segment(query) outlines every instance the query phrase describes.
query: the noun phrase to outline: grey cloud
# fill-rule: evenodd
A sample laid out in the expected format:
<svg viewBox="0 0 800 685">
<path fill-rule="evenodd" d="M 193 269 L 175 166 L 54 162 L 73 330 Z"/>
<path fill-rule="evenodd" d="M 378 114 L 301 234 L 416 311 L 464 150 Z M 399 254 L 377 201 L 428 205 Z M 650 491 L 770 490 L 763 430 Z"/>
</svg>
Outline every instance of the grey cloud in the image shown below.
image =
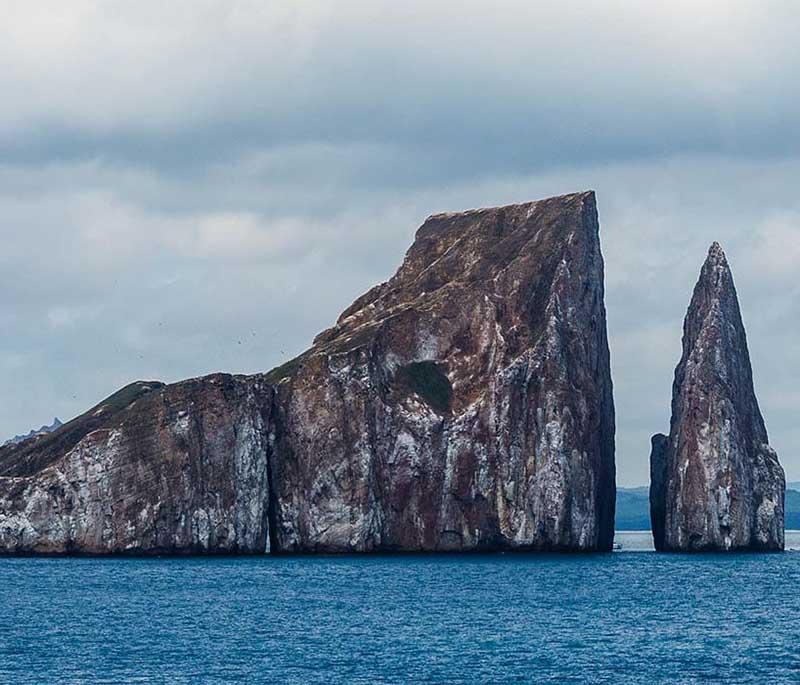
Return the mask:
<svg viewBox="0 0 800 685">
<path fill-rule="evenodd" d="M 0 117 L 2 155 L 19 163 L 100 158 L 194 173 L 208 163 L 231 160 L 254 147 L 284 148 L 288 145 L 385 146 L 400 149 L 400 168 L 376 176 L 367 164 L 360 182 L 406 183 L 411 179 L 473 178 L 500 173 L 530 173 L 553 165 L 633 159 L 679 153 L 740 154 L 757 158 L 798 154 L 795 115 L 799 103 L 796 89 L 783 87 L 800 66 L 794 40 L 800 21 L 791 2 L 695 3 L 645 7 L 638 3 L 511 3 L 505 13 L 476 2 L 448 11 L 413 1 L 405 4 L 377 3 L 330 8 L 326 3 L 304 3 L 302 10 L 259 9 L 247 3 L 176 3 L 157 24 L 150 3 L 138 3 L 135 9 L 85 4 L 83 12 L 61 9 L 72 33 L 61 37 L 57 21 L 33 23 L 23 10 L 10 20 L 10 40 L 0 85 L 18 105 Z M 57 47 L 32 63 L 26 41 L 38 30 Z"/>
</svg>

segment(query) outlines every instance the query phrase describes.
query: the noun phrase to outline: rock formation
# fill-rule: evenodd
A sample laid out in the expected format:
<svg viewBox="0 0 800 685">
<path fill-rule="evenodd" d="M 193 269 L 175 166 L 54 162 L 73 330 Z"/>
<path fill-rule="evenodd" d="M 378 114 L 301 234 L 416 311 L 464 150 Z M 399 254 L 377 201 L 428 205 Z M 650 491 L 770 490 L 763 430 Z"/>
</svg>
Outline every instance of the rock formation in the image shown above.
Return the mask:
<svg viewBox="0 0 800 685">
<path fill-rule="evenodd" d="M 273 533 L 276 547 L 286 551 L 525 549 L 610 549 L 613 536 L 614 501 L 614 418 L 603 296 L 603 270 L 594 195 L 586 193 L 521 205 L 430 217 L 419 230 L 401 268 L 392 279 L 368 292 L 343 313 L 335 327 L 318 336 L 312 349 L 295 361 L 286 378 L 275 378 L 278 397 L 273 464 L 278 505 Z"/>
<path fill-rule="evenodd" d="M 714 243 L 702 268 L 684 324 L 683 354 L 675 372 L 670 436 L 654 435 L 651 456 L 651 519 L 656 549 L 665 551 L 742 550 L 781 550 L 784 545 L 784 474 L 775 452 L 768 444 L 767 432 L 755 395 L 746 337 L 731 271 L 721 247 Z"/>
<path fill-rule="evenodd" d="M 603 270 L 594 193 L 587 192 L 519 205 L 432 216 L 424 223 L 396 276 L 362 296 L 300 357 L 265 375 L 238 377 L 218 375 L 171 385 L 136 383 L 48 436 L 0 449 L 0 551 L 97 553 L 266 552 L 281 553 L 472 550 L 611 550 L 614 518 L 614 416 L 603 293 Z"/>
<path fill-rule="evenodd" d="M 167 386 L 159 383 L 135 383 L 117 393 L 93 409 L 49 435 L 14 449 L 0 449 L 0 551 L 15 553 L 186 553 L 211 551 L 245 553 L 264 552 L 267 542 L 267 428 L 263 413 L 269 405 L 270 389 L 258 379 L 217 375 Z"/>
</svg>

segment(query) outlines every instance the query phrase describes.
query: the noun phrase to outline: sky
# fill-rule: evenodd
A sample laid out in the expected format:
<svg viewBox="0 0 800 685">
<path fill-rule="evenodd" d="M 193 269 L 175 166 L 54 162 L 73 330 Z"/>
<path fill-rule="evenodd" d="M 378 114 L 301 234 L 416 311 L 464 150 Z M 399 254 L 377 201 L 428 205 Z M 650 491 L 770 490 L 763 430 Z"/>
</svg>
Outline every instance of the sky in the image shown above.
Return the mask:
<svg viewBox="0 0 800 685">
<path fill-rule="evenodd" d="M 0 0 L 0 238 L 0 375 L 0 438 L 78 414 L 136 378 L 173 381 L 221 370 L 240 373 L 262 372 L 295 356 L 359 294 L 393 274 L 426 215 L 524 201 L 587 189 L 596 190 L 606 268 L 606 296 L 617 414 L 617 470 L 620 485 L 647 484 L 650 435 L 668 430 L 672 376 L 679 356 L 682 320 L 708 246 L 717 239 L 727 252 L 739 293 L 761 409 L 789 480 L 800 480 L 800 282 L 800 87 L 800 13 L 794 0 L 632 2 L 453 2 L 276 3 L 227 1 L 47 2 Z"/>
</svg>

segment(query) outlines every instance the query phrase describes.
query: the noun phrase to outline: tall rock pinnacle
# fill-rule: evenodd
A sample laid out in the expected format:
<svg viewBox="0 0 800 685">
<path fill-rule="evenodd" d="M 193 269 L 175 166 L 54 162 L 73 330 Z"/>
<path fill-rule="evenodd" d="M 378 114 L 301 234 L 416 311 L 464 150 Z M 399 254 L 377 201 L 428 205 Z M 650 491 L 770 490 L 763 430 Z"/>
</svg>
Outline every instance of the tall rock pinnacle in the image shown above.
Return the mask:
<svg viewBox="0 0 800 685">
<path fill-rule="evenodd" d="M 674 376 L 670 435 L 654 435 L 651 456 L 651 518 L 656 549 L 667 551 L 735 550 L 740 549 L 781 550 L 784 545 L 784 474 L 774 450 L 768 444 L 766 428 L 755 395 L 746 337 L 731 271 L 721 246 L 715 242 L 709 249 L 684 322 L 683 353 Z"/>
<path fill-rule="evenodd" d="M 432 216 L 424 223 L 397 274 L 358 299 L 304 354 L 267 374 L 248 377 L 215 376 L 169 385 L 136 383 L 48 436 L 0 449 L 0 552 L 92 553 L 457 551 L 482 549 L 563 550 L 611 550 L 615 505 L 614 412 L 604 301 L 603 266 L 594 193 L 586 192 L 517 205 Z"/>
</svg>

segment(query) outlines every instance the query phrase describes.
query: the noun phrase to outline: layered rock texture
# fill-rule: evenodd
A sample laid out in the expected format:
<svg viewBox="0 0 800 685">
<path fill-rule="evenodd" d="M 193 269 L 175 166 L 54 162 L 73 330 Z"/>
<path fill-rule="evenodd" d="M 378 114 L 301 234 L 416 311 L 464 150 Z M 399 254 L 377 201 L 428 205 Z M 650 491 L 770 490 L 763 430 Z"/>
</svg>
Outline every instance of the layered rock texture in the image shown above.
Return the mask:
<svg viewBox="0 0 800 685">
<path fill-rule="evenodd" d="M 774 450 L 769 446 L 765 426 L 755 395 L 746 337 L 731 271 L 721 246 L 714 242 L 703 267 L 684 323 L 683 354 L 675 373 L 670 434 L 653 436 L 651 458 L 651 518 L 656 549 L 669 551 L 782 550 L 784 545 L 784 474 Z"/>
<path fill-rule="evenodd" d="M 396 276 L 362 296 L 300 357 L 265 375 L 238 377 L 219 375 L 171 385 L 136 383 L 52 434 L 0 449 L 0 549 L 7 552 L 158 553 L 198 552 L 277 553 L 499 550 L 611 550 L 614 518 L 614 415 L 603 293 L 603 269 L 594 194 L 587 192 L 519 205 L 432 216 L 424 223 Z"/>
<path fill-rule="evenodd" d="M 273 466 L 278 504 L 273 535 L 279 549 L 300 551 L 337 550 L 609 549 L 612 543 L 614 504 L 614 417 L 603 296 L 603 270 L 594 195 L 585 193 L 522 205 L 429 217 L 396 275 L 357 300 L 294 366 L 286 379 L 275 379 L 278 395 Z"/>
<path fill-rule="evenodd" d="M 15 553 L 199 553 L 207 551 L 246 553 L 263 552 L 267 545 L 268 429 L 264 415 L 272 392 L 260 379 L 217 375 L 167 386 L 159 383 L 136 383 L 120 391 L 84 415 L 48 435 L 0 451 L 0 551 Z"/>
</svg>

